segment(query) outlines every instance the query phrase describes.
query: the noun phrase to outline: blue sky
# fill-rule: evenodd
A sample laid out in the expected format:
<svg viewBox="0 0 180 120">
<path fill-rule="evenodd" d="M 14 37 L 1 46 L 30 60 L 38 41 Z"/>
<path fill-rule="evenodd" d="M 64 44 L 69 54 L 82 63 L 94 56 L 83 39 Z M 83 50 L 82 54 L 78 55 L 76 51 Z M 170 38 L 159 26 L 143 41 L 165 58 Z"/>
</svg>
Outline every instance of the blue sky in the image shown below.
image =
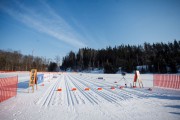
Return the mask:
<svg viewBox="0 0 180 120">
<path fill-rule="evenodd" d="M 71 50 L 77 52 L 79 48 L 86 47 L 97 49 L 106 48 L 106 46 L 117 46 L 123 44 L 137 45 L 146 42 L 152 43 L 159 42 L 170 42 L 175 39 L 180 40 L 180 0 L 0 0 L 0 49 L 6 50 L 10 49 L 19 51 L 23 54 L 29 55 L 33 53 L 34 56 L 40 56 L 53 59 L 57 56 L 63 57 L 71 51 Z"/>
</svg>

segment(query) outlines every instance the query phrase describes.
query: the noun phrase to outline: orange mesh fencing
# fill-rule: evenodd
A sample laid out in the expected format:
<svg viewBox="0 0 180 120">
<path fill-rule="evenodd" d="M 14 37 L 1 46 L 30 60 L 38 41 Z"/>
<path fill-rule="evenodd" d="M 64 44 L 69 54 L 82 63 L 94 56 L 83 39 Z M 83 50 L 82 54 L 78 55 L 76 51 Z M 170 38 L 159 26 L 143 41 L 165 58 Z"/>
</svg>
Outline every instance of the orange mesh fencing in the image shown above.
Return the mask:
<svg viewBox="0 0 180 120">
<path fill-rule="evenodd" d="M 0 78 L 0 102 L 2 102 L 14 96 L 16 96 L 17 92 L 18 77 L 19 76 L 13 76 L 15 77 Z"/>
<path fill-rule="evenodd" d="M 167 88 L 180 89 L 180 75 L 168 74 L 163 75 L 165 74 L 156 74 L 154 75 L 153 76 L 153 86 L 155 86 Z"/>
</svg>

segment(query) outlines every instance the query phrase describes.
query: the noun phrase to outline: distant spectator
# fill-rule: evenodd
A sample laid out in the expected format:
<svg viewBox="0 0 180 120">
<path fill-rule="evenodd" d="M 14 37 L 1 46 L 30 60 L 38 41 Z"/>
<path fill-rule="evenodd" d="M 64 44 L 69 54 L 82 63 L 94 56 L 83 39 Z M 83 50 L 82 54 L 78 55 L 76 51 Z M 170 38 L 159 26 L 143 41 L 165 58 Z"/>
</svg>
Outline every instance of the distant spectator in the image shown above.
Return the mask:
<svg viewBox="0 0 180 120">
<path fill-rule="evenodd" d="M 139 86 L 140 88 L 144 86 L 143 85 L 142 81 L 140 77 L 140 73 L 137 69 L 135 72 L 133 84 L 133 87 L 136 87 L 136 83 L 138 80 Z"/>
</svg>

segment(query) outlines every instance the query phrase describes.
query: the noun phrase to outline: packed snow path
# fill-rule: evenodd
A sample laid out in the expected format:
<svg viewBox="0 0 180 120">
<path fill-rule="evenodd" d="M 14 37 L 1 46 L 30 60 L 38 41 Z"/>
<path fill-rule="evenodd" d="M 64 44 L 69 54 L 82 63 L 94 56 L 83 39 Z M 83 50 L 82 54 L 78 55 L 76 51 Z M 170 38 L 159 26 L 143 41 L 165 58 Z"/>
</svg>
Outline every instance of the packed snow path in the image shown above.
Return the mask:
<svg viewBox="0 0 180 120">
<path fill-rule="evenodd" d="M 40 98 L 37 103 L 41 105 L 41 106 L 58 105 L 63 105 L 72 106 L 82 104 L 88 104 L 97 105 L 101 103 L 105 103 L 109 102 L 118 105 L 120 102 L 129 100 L 130 99 L 137 99 L 146 97 L 151 96 L 151 97 L 156 95 L 146 90 L 146 91 L 137 88 L 135 89 L 129 88 L 125 88 L 119 89 L 120 86 L 113 83 L 110 83 L 104 80 L 99 80 L 96 78 L 84 76 L 80 76 L 75 74 L 66 74 L 61 76 L 57 79 L 50 86 L 46 91 Z M 60 89 L 61 87 L 62 91 L 62 92 L 57 91 L 59 87 Z M 115 86 L 115 89 L 111 89 L 112 86 Z M 89 90 L 85 91 L 85 88 L 89 88 Z M 72 91 L 74 90 L 71 89 L 76 88 L 77 90 Z M 102 88 L 102 90 L 98 90 L 98 88 Z"/>
<path fill-rule="evenodd" d="M 115 84 L 114 81 L 118 81 L 121 77 L 113 77 L 116 75 L 94 74 L 81 74 L 65 73 L 63 74 L 56 74 L 54 78 L 45 82 L 44 81 L 44 86 L 39 85 L 37 90 L 33 93 L 28 93 L 27 85 L 28 83 L 27 81 L 23 81 L 19 83 L 18 94 L 17 96 L 8 100 L 4 102 L 0 103 L 0 120 L 37 120 L 58 120 L 56 119 L 65 120 L 111 120 L 133 120 L 169 120 L 167 119 L 176 120 L 180 119 L 180 90 L 169 90 L 165 89 L 155 88 L 151 91 L 148 90 L 148 87 L 142 88 L 130 88 L 129 84 L 133 81 L 128 80 L 128 88 L 119 88 L 124 85 L 124 81 L 119 81 L 121 82 Z M 104 78 L 102 79 L 98 79 L 98 75 Z M 62 92 L 57 90 L 61 88 Z M 112 86 L 116 89 L 111 89 Z M 103 88 L 99 90 L 98 88 Z"/>
</svg>

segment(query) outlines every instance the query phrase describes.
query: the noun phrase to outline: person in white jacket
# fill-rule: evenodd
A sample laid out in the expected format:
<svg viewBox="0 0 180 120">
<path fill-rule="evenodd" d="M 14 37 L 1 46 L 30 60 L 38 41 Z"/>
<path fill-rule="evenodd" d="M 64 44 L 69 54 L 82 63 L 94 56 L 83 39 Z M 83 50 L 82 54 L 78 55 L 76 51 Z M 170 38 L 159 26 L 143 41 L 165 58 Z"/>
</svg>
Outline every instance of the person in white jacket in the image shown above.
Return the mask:
<svg viewBox="0 0 180 120">
<path fill-rule="evenodd" d="M 142 79 L 140 77 L 140 73 L 137 69 L 135 72 L 135 74 L 133 83 L 133 87 L 136 87 L 136 82 L 138 81 L 140 89 L 142 87 L 143 87 Z"/>
</svg>

